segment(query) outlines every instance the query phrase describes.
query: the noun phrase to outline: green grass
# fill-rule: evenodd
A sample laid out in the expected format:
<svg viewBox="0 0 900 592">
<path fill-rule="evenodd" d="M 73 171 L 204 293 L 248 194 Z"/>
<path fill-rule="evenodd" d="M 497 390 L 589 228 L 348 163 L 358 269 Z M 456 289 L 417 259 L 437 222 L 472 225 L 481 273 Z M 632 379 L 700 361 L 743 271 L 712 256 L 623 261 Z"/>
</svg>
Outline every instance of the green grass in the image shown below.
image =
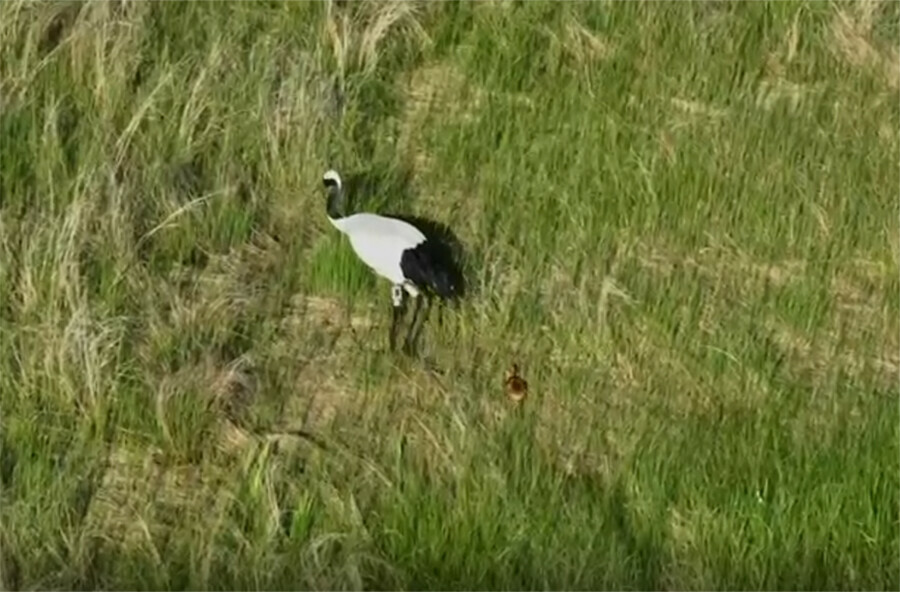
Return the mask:
<svg viewBox="0 0 900 592">
<path fill-rule="evenodd" d="M 5 589 L 900 589 L 898 233 L 900 44 L 897 3 L 751 2 L 433 3 L 45 3 L 9 1 L 0 6 L 0 526 L 0 582 Z M 321 175 L 330 166 L 361 180 L 353 205 L 430 217 L 453 228 L 466 248 L 467 301 L 426 326 L 421 360 L 386 352 L 389 287 L 363 267 L 325 217 Z M 501 389 L 503 371 L 517 360 L 531 386 L 520 410 L 509 407 Z"/>
</svg>

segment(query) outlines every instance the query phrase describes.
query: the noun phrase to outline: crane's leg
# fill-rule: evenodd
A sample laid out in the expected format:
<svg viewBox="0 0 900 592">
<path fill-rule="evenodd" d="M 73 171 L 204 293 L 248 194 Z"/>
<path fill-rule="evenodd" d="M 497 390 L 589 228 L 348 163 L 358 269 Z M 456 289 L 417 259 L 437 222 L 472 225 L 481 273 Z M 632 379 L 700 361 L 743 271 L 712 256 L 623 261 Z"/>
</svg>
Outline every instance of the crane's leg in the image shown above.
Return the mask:
<svg viewBox="0 0 900 592">
<path fill-rule="evenodd" d="M 420 314 L 422 307 L 422 301 L 425 297 L 422 293 L 413 298 L 416 302 L 412 320 L 410 324 L 404 346 L 404 352 L 410 355 L 414 353 L 415 342 L 417 341 L 418 335 L 416 328 L 417 321 L 419 321 L 419 326 L 421 326 Z"/>
<path fill-rule="evenodd" d="M 389 335 L 389 344 L 392 351 L 396 349 L 396 344 L 397 328 L 402 317 L 403 307 L 403 292 L 402 285 L 392 285 L 391 295 L 392 301 L 392 322 Z"/>
<path fill-rule="evenodd" d="M 411 347 L 417 347 L 421 339 L 424 328 L 431 314 L 434 303 L 431 297 L 422 295 L 425 300 L 422 307 L 423 313 L 419 320 L 418 326 L 414 327 L 411 331 L 410 337 L 411 343 Z"/>
</svg>

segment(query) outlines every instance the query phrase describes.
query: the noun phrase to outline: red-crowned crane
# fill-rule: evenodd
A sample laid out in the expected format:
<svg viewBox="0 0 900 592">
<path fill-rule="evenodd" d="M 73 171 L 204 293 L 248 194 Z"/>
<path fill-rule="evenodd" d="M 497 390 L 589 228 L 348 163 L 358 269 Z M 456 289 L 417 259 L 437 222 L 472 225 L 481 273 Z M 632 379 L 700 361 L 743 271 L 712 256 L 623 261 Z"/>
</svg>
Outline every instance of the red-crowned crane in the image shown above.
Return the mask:
<svg viewBox="0 0 900 592">
<path fill-rule="evenodd" d="M 340 176 L 335 170 L 329 170 L 323 174 L 323 183 L 328 194 L 326 208 L 328 218 L 332 225 L 348 237 L 353 250 L 362 261 L 377 274 L 391 282 L 392 320 L 389 335 L 390 349 L 394 350 L 396 346 L 396 332 L 403 313 L 404 291 L 416 301 L 416 307 L 403 350 L 410 354 L 413 346 L 415 325 L 422 307 L 422 296 L 429 297 L 433 294 L 445 300 L 459 295 L 460 282 L 458 273 L 433 238 L 427 238 L 424 232 L 415 225 L 398 217 L 366 213 L 358 213 L 346 216 L 342 215 L 344 197 L 343 184 Z"/>
</svg>

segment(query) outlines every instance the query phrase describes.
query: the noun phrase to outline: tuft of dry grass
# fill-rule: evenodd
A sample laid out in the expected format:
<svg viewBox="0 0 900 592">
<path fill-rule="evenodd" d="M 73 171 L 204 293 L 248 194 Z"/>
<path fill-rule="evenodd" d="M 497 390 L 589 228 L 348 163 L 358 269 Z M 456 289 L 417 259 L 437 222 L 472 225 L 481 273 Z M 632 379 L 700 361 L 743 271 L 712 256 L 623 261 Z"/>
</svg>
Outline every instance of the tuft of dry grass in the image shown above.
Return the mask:
<svg viewBox="0 0 900 592">
<path fill-rule="evenodd" d="M 565 26 L 565 46 L 572 54 L 578 63 L 590 65 L 596 61 L 610 60 L 615 54 L 616 49 L 613 43 L 598 33 L 592 31 L 570 16 Z"/>
<path fill-rule="evenodd" d="M 876 15 L 883 6 L 882 0 L 862 0 L 853 4 L 853 9 L 836 8 L 831 26 L 831 36 L 835 50 L 840 58 L 853 67 L 866 69 L 880 74 L 880 79 L 893 91 L 900 91 L 900 50 L 896 48 L 880 48 L 872 39 L 871 35 L 873 23 Z"/>
<path fill-rule="evenodd" d="M 349 11 L 335 9 L 335 2 L 327 2 L 326 7 L 325 30 L 341 80 L 350 72 L 358 70 L 367 76 L 371 76 L 377 68 L 380 55 L 379 46 L 391 31 L 396 31 L 395 35 L 400 38 L 406 38 L 421 46 L 427 45 L 430 39 L 418 19 L 422 7 L 420 3 L 391 0 L 386 2 L 368 3 L 351 15 Z"/>
<path fill-rule="evenodd" d="M 97 490 L 91 499 L 85 519 L 84 537 L 88 540 L 100 540 L 103 545 L 131 551 L 149 551 L 155 555 L 158 563 L 163 564 L 155 543 L 175 522 L 187 516 L 194 518 L 205 511 L 214 510 L 214 486 L 206 480 L 200 469 L 192 465 L 166 465 L 162 452 L 117 445 L 110 451 L 107 467 Z"/>
</svg>

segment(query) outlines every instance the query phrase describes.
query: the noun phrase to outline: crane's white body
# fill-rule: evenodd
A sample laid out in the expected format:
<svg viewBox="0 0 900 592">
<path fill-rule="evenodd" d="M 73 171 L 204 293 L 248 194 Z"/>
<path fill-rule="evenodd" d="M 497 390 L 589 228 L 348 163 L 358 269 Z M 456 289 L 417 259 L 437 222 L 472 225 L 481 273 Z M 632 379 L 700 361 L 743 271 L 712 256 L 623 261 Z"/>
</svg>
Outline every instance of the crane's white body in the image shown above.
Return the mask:
<svg viewBox="0 0 900 592">
<path fill-rule="evenodd" d="M 347 236 L 356 255 L 377 274 L 387 279 L 395 286 L 402 286 L 412 296 L 418 296 L 419 290 L 406 279 L 402 271 L 400 263 L 403 252 L 414 248 L 426 240 L 425 235 L 418 229 L 410 224 L 398 219 L 367 213 L 360 213 L 342 218 L 329 218 L 331 224 Z"/>
</svg>

